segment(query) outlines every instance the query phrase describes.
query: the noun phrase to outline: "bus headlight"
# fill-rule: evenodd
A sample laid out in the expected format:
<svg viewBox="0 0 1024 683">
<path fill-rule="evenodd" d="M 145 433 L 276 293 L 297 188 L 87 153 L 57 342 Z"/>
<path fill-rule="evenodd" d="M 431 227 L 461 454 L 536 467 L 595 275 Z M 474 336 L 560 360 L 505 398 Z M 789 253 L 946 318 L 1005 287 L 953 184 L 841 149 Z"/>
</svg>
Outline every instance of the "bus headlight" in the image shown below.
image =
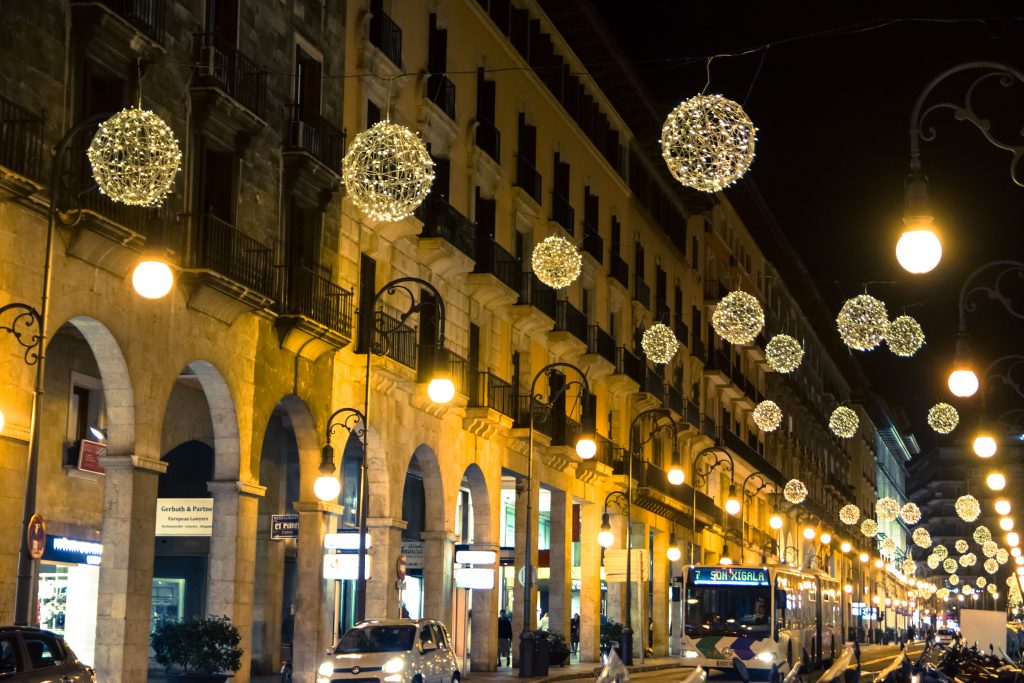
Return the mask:
<svg viewBox="0 0 1024 683">
<path fill-rule="evenodd" d="M 697 658 L 699 655 L 697 651 L 691 650 L 685 650 L 684 653 L 684 657 L 687 658 Z"/>
<path fill-rule="evenodd" d="M 762 652 L 757 654 L 757 659 L 762 662 L 767 663 L 771 663 L 774 659 L 774 653 L 765 651 L 767 652 Z"/>
</svg>

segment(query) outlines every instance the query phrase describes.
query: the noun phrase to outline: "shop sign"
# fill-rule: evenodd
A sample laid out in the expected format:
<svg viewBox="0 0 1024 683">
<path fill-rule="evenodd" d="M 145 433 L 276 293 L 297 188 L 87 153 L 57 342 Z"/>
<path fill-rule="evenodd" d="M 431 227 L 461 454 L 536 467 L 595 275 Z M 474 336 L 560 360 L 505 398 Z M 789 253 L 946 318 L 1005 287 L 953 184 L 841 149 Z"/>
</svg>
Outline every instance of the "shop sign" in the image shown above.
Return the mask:
<svg viewBox="0 0 1024 683">
<path fill-rule="evenodd" d="M 156 536 L 182 537 L 187 536 L 211 536 L 213 523 L 213 498 L 161 498 L 157 500 Z"/>
<path fill-rule="evenodd" d="M 103 548 L 100 542 L 57 536 L 50 536 L 46 538 L 45 549 L 42 555 L 43 560 L 73 564 L 80 564 L 99 565 Z"/>
<path fill-rule="evenodd" d="M 80 442 L 78 463 L 77 466 L 80 471 L 85 471 L 100 474 L 104 474 L 105 470 L 100 463 L 100 458 L 107 455 L 107 448 L 106 444 L 82 439 Z"/>
<path fill-rule="evenodd" d="M 27 538 L 28 549 L 30 556 L 34 559 L 40 559 L 45 551 L 46 539 L 46 523 L 44 518 L 37 513 L 30 518 L 26 532 Z"/>
<path fill-rule="evenodd" d="M 423 569 L 424 565 L 423 558 L 423 541 L 402 541 L 401 554 L 405 556 L 407 569 Z"/>
<path fill-rule="evenodd" d="M 488 568 L 476 567 L 456 567 L 454 576 L 456 588 L 475 589 L 493 589 L 495 582 L 495 571 L 493 567 Z"/>
<path fill-rule="evenodd" d="M 271 539 L 297 539 L 299 530 L 299 514 L 286 514 L 282 515 L 271 515 Z"/>
</svg>

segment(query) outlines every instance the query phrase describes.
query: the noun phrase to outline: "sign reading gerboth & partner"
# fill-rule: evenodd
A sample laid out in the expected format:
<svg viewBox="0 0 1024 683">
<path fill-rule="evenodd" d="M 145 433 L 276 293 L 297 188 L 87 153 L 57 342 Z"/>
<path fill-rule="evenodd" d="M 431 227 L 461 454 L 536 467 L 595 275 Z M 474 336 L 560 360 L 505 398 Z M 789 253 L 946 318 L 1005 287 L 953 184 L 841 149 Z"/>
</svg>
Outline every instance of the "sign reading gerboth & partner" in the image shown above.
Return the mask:
<svg viewBox="0 0 1024 683">
<path fill-rule="evenodd" d="M 170 536 L 174 537 L 191 536 L 211 536 L 213 523 L 213 498 L 158 498 L 155 536 Z"/>
</svg>

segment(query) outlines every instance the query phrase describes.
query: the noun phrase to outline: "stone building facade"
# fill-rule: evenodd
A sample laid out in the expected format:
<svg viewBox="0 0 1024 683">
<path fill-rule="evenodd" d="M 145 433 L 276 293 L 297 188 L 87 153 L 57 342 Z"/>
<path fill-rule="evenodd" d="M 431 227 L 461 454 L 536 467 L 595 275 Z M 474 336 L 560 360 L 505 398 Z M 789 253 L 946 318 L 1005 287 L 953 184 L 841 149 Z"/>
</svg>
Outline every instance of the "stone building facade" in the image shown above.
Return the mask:
<svg viewBox="0 0 1024 683">
<path fill-rule="evenodd" d="M 494 669 L 498 609 L 512 609 L 516 632 L 546 611 L 550 629 L 568 633 L 572 613 L 581 614 L 581 659 L 598 660 L 601 618 L 625 621 L 624 583 L 602 581 L 602 549 L 595 543 L 608 493 L 623 489 L 633 419 L 644 410 L 664 407 L 678 426 L 677 436 L 648 439 L 648 422 L 635 431 L 634 503 L 629 527 L 619 507 L 608 508 L 619 548 L 626 533 L 649 554 L 649 583 L 635 587 L 633 627 L 652 616 L 654 652 L 669 652 L 670 583 L 687 561 L 717 563 L 729 538 L 747 563 L 777 557 L 850 577 L 840 553 L 799 536 L 804 525 L 841 534 L 836 513 L 843 501 L 873 507 L 872 426 L 864 415 L 864 436 L 842 443 L 823 432 L 822 405 L 850 399 L 849 382 L 830 356 L 728 195 L 693 198 L 673 183 L 633 129 L 646 124 L 603 90 L 541 3 L 491 0 L 312 2 L 48 1 L 14 6 L 0 28 L 0 233 L 0 303 L 40 301 L 45 230 L 53 196 L 57 217 L 36 506 L 53 538 L 90 551 L 74 556 L 51 547 L 39 563 L 33 619 L 64 632 L 104 680 L 143 681 L 148 662 L 148 632 L 160 620 L 224 613 L 240 628 L 245 656 L 238 680 L 275 670 L 290 657 L 298 680 L 311 681 L 321 654 L 353 618 L 354 582 L 323 579 L 325 534 L 357 525 L 359 466 L 367 467 L 366 519 L 371 541 L 366 617 L 398 617 L 402 610 L 448 622 L 460 653 L 470 644 L 474 670 Z M 89 131 L 72 141 L 56 190 L 49 179 L 56 142 L 79 121 L 139 101 L 168 121 L 181 142 L 184 163 L 173 192 L 160 210 L 127 210 L 95 192 L 81 155 Z M 420 132 L 437 164 L 433 191 L 416 216 L 390 223 L 371 222 L 345 195 L 339 164 L 348 138 L 384 117 Z M 0 347 L 6 425 L 0 437 L 1 509 L 8 520 L 22 518 L 34 371 L 9 335 Z M 772 377 L 758 345 L 729 348 L 709 325 L 715 302 L 737 286 L 758 295 L 769 311 L 767 334 L 788 330 L 806 342 L 809 361 L 794 380 Z M 435 286 L 445 305 L 445 356 L 459 392 L 451 404 L 437 407 L 426 394 L 426 351 L 440 321 L 426 309 L 399 323 L 403 293 L 385 294 L 371 316 L 394 330 L 381 346 L 368 322 L 375 292 L 397 277 L 420 277 Z M 582 277 L 557 294 L 529 272 L 532 246 L 552 233 L 572 238 L 585 254 Z M 131 270 L 141 255 L 155 250 L 175 264 L 177 283 L 168 298 L 147 301 L 132 293 Z M 575 374 L 537 375 L 553 361 L 583 369 L 595 400 L 598 456 L 582 462 L 571 447 L 584 419 Z M 469 593 L 454 584 L 456 550 L 463 547 L 496 550 L 495 588 Z M 0 623 L 11 621 L 20 529 L 10 524 L 0 551 Z M 327 424 L 335 409 L 363 406 L 370 343 L 368 450 Z M 657 320 L 671 325 L 682 346 L 667 368 L 646 361 L 638 339 Z M 196 535 L 170 530 L 159 512 L 184 500 L 212 506 L 212 525 Z M 778 534 L 767 525 L 786 479 L 803 476 L 812 493 Z M 317 500 L 312 487 L 328 440 L 344 487 L 337 503 Z M 777 395 L 788 417 L 785 430 L 761 435 L 749 416 L 757 400 Z M 694 457 L 714 446 L 734 464 L 690 489 Z M 728 490 L 759 473 L 767 486 L 751 486 L 738 520 L 720 509 Z M 538 572 L 528 610 L 520 581 L 528 525 Z M 272 515 L 298 515 L 298 538 L 272 539 Z M 562 381 L 571 383 L 564 399 L 540 410 L 529 397 L 534 378 L 543 404 Z M 532 486 L 526 486 L 530 412 L 536 421 Z M 669 485 L 666 473 L 677 454 L 687 474 L 684 485 Z M 402 589 L 394 570 L 403 554 L 410 569 Z M 82 466 L 83 454 L 98 451 L 102 471 Z M 683 546 L 683 562 L 665 559 L 672 539 Z"/>
</svg>

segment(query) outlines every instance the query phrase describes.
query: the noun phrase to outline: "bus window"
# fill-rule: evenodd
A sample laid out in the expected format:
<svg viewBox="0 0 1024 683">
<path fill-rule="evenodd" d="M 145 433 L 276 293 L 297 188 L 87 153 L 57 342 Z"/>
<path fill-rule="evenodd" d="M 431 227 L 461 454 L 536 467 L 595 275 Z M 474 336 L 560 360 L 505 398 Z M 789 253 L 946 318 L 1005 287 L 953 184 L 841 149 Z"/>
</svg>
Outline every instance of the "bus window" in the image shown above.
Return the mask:
<svg viewBox="0 0 1024 683">
<path fill-rule="evenodd" d="M 696 586 L 687 586 L 685 633 L 692 637 L 717 636 L 766 636 L 770 633 L 769 613 L 770 589 L 766 586 Z"/>
<path fill-rule="evenodd" d="M 775 589 L 775 611 L 776 633 L 776 639 L 778 630 L 786 628 L 786 618 L 787 596 L 787 591 L 780 589 Z"/>
</svg>

